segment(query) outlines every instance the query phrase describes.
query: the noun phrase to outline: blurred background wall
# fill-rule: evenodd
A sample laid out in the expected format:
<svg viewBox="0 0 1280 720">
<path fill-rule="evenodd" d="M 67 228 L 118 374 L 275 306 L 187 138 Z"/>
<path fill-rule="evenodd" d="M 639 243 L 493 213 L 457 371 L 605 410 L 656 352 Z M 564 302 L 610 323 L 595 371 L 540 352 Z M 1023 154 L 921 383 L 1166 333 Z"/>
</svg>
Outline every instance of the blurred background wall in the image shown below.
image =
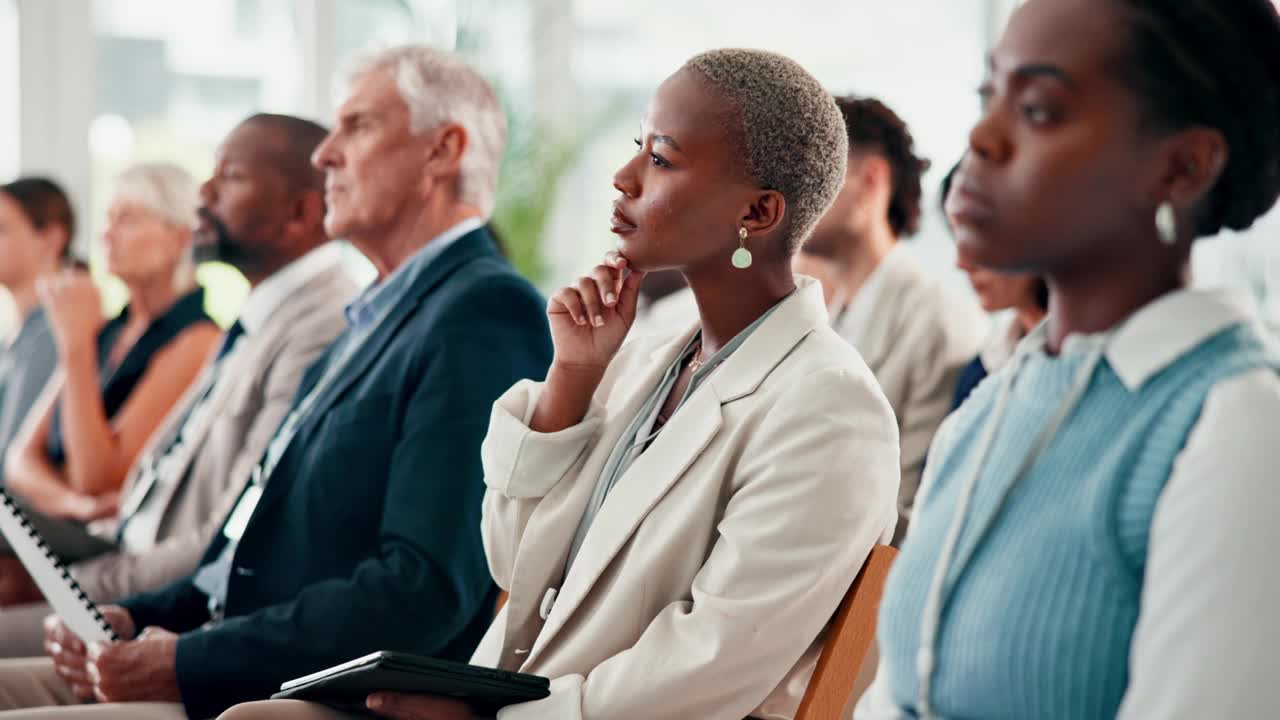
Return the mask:
<svg viewBox="0 0 1280 720">
<path fill-rule="evenodd" d="M 717 46 L 752 46 L 783 52 L 799 60 L 835 92 L 879 96 L 911 125 L 921 151 L 935 163 L 927 180 L 928 214 L 910 248 L 941 276 L 963 287 L 937 206 L 936 183 L 961 154 L 978 108 L 974 91 L 982 77 L 984 57 L 1017 0 L 733 0 L 649 0 L 644 3 L 597 0 L 0 0 L 0 181 L 21 173 L 50 173 L 71 190 L 82 218 L 78 248 L 92 258 L 114 174 L 135 161 L 174 161 L 202 179 L 209 171 L 217 142 L 236 122 L 254 111 L 288 112 L 329 123 L 338 94 L 337 75 L 345 58 L 363 49 L 413 41 L 457 50 L 486 72 L 498 88 L 510 118 L 511 138 L 495 222 L 520 270 L 547 289 L 578 274 L 613 244 L 608 230 L 613 172 L 633 151 L 632 141 L 652 89 L 693 53 Z M 1197 250 L 1194 268 L 1198 284 L 1247 287 L 1263 303 L 1273 328 L 1280 328 L 1280 212 L 1274 212 L 1247 233 L 1204 241 Z M 200 279 L 211 289 L 210 308 L 223 320 L 234 316 L 247 287 L 229 267 L 203 266 Z M 106 278 L 109 305 L 124 303 L 123 291 Z M 352 251 L 352 270 L 369 279 L 372 270 Z"/>
</svg>

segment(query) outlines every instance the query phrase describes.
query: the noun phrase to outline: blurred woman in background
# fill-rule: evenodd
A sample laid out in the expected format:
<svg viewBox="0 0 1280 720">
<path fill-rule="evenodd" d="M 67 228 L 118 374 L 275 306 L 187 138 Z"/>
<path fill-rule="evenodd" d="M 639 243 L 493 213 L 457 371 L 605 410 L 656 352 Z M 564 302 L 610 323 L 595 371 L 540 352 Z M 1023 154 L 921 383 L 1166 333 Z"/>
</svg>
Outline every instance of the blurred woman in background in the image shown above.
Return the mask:
<svg viewBox="0 0 1280 720">
<path fill-rule="evenodd" d="M 195 283 L 190 230 L 197 201 L 196 184 L 184 171 L 169 165 L 139 165 L 123 173 L 117 180 L 103 237 L 107 271 L 121 279 L 129 290 L 130 303 L 117 317 L 103 325 L 100 295 L 88 273 L 70 270 L 48 278 L 38 287 L 58 349 L 59 369 L 9 452 L 6 464 L 7 484 L 37 510 L 49 516 L 86 522 L 115 513 L 119 486 L 145 441 L 195 377 L 221 334 L 204 310 L 203 291 Z"/>
<path fill-rule="evenodd" d="M 1012 356 L 1017 344 L 1041 322 L 1047 313 L 1049 300 L 1047 285 L 1042 277 L 1021 273 L 1001 273 L 981 268 L 962 256 L 957 257 L 957 266 L 965 272 L 983 310 L 989 313 L 1011 311 L 1012 315 L 1006 321 L 995 326 L 988 342 L 980 352 L 961 372 L 955 388 L 952 410 L 957 409 L 983 379 L 999 370 Z M 940 189 L 940 199 L 945 215 L 945 205 L 958 164 L 945 176 Z"/>
<path fill-rule="evenodd" d="M 54 181 L 30 176 L 0 186 L 0 282 L 10 294 L 19 320 L 19 330 L 0 350 L 0 459 L 4 454 L 48 381 L 57 362 L 57 353 L 47 314 L 39 303 L 37 284 L 55 274 L 69 257 L 75 226 L 72 207 L 64 191 Z"/>
</svg>

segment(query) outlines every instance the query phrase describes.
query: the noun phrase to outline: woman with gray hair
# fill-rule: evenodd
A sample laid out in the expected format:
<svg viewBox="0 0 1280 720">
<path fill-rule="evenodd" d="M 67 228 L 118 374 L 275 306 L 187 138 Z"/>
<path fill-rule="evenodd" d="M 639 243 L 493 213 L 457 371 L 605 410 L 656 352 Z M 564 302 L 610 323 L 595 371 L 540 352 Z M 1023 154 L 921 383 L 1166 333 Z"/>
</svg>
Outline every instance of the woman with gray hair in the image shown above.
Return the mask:
<svg viewBox="0 0 1280 720">
<path fill-rule="evenodd" d="M 194 379 L 221 333 L 203 309 L 203 290 L 196 285 L 191 254 L 191 226 L 197 201 L 196 185 L 188 174 L 172 165 L 138 165 L 118 176 L 103 237 L 107 271 L 121 279 L 128 288 L 131 303 L 115 318 L 103 324 L 100 295 L 88 273 L 70 270 L 46 279 L 39 288 L 57 346 L 60 366 L 10 449 L 5 466 L 7 486 L 43 515 L 85 522 L 109 516 L 116 511 L 118 488 L 144 443 Z"/>
<path fill-rule="evenodd" d="M 551 696 L 500 710 L 502 720 L 608 720 L 792 718 L 817 658 L 822 632 L 874 544 L 890 540 L 896 521 L 898 442 L 893 413 L 864 362 L 829 326 L 819 285 L 792 275 L 790 258 L 834 198 L 844 177 L 847 149 L 843 122 L 831 96 L 793 60 L 759 50 L 717 50 L 697 56 L 662 84 L 641 124 L 637 153 L 613 178 L 619 193 L 611 224 L 619 247 L 580 281 L 555 293 L 547 307 L 556 356 L 545 383 L 522 381 L 497 400 L 482 453 L 487 487 L 482 526 L 491 573 L 510 596 L 472 658 L 475 664 L 551 677 Z M 698 300 L 698 322 L 624 344 L 634 319 L 639 284 L 646 271 L 680 270 Z M 452 699 L 378 692 L 365 700 L 368 708 L 385 718 L 474 718 L 471 707 Z M 225 717 L 346 717 L 340 712 L 300 703 L 267 703 L 233 709 Z"/>
</svg>

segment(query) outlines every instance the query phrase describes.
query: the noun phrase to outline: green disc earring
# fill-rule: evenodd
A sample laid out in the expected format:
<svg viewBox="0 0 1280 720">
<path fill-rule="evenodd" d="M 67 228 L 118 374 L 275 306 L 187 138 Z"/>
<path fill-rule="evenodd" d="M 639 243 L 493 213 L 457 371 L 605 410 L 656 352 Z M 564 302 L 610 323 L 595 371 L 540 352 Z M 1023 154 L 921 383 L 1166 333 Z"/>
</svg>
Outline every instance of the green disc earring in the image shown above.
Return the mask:
<svg viewBox="0 0 1280 720">
<path fill-rule="evenodd" d="M 750 267 L 753 261 L 752 254 L 745 246 L 745 242 L 749 233 L 745 227 L 741 227 L 739 230 L 740 247 L 734 251 L 731 260 L 734 267 L 740 269 L 745 269 Z"/>
</svg>

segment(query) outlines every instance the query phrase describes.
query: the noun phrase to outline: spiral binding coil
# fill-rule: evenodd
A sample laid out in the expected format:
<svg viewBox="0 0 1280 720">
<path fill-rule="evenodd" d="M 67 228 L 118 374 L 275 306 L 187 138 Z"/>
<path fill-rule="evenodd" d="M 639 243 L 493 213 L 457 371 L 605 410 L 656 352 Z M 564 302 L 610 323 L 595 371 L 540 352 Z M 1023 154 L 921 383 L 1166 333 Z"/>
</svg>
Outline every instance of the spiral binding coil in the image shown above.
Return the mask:
<svg viewBox="0 0 1280 720">
<path fill-rule="evenodd" d="M 90 599 L 68 568 L 49 547 L 39 533 L 32 525 L 26 514 L 13 500 L 7 491 L 0 487 L 0 500 L 6 509 L 17 521 L 37 547 L 51 563 L 83 606 L 94 618 L 102 629 L 112 641 L 119 641 L 119 637 L 107 621 L 96 604 Z"/>
</svg>

